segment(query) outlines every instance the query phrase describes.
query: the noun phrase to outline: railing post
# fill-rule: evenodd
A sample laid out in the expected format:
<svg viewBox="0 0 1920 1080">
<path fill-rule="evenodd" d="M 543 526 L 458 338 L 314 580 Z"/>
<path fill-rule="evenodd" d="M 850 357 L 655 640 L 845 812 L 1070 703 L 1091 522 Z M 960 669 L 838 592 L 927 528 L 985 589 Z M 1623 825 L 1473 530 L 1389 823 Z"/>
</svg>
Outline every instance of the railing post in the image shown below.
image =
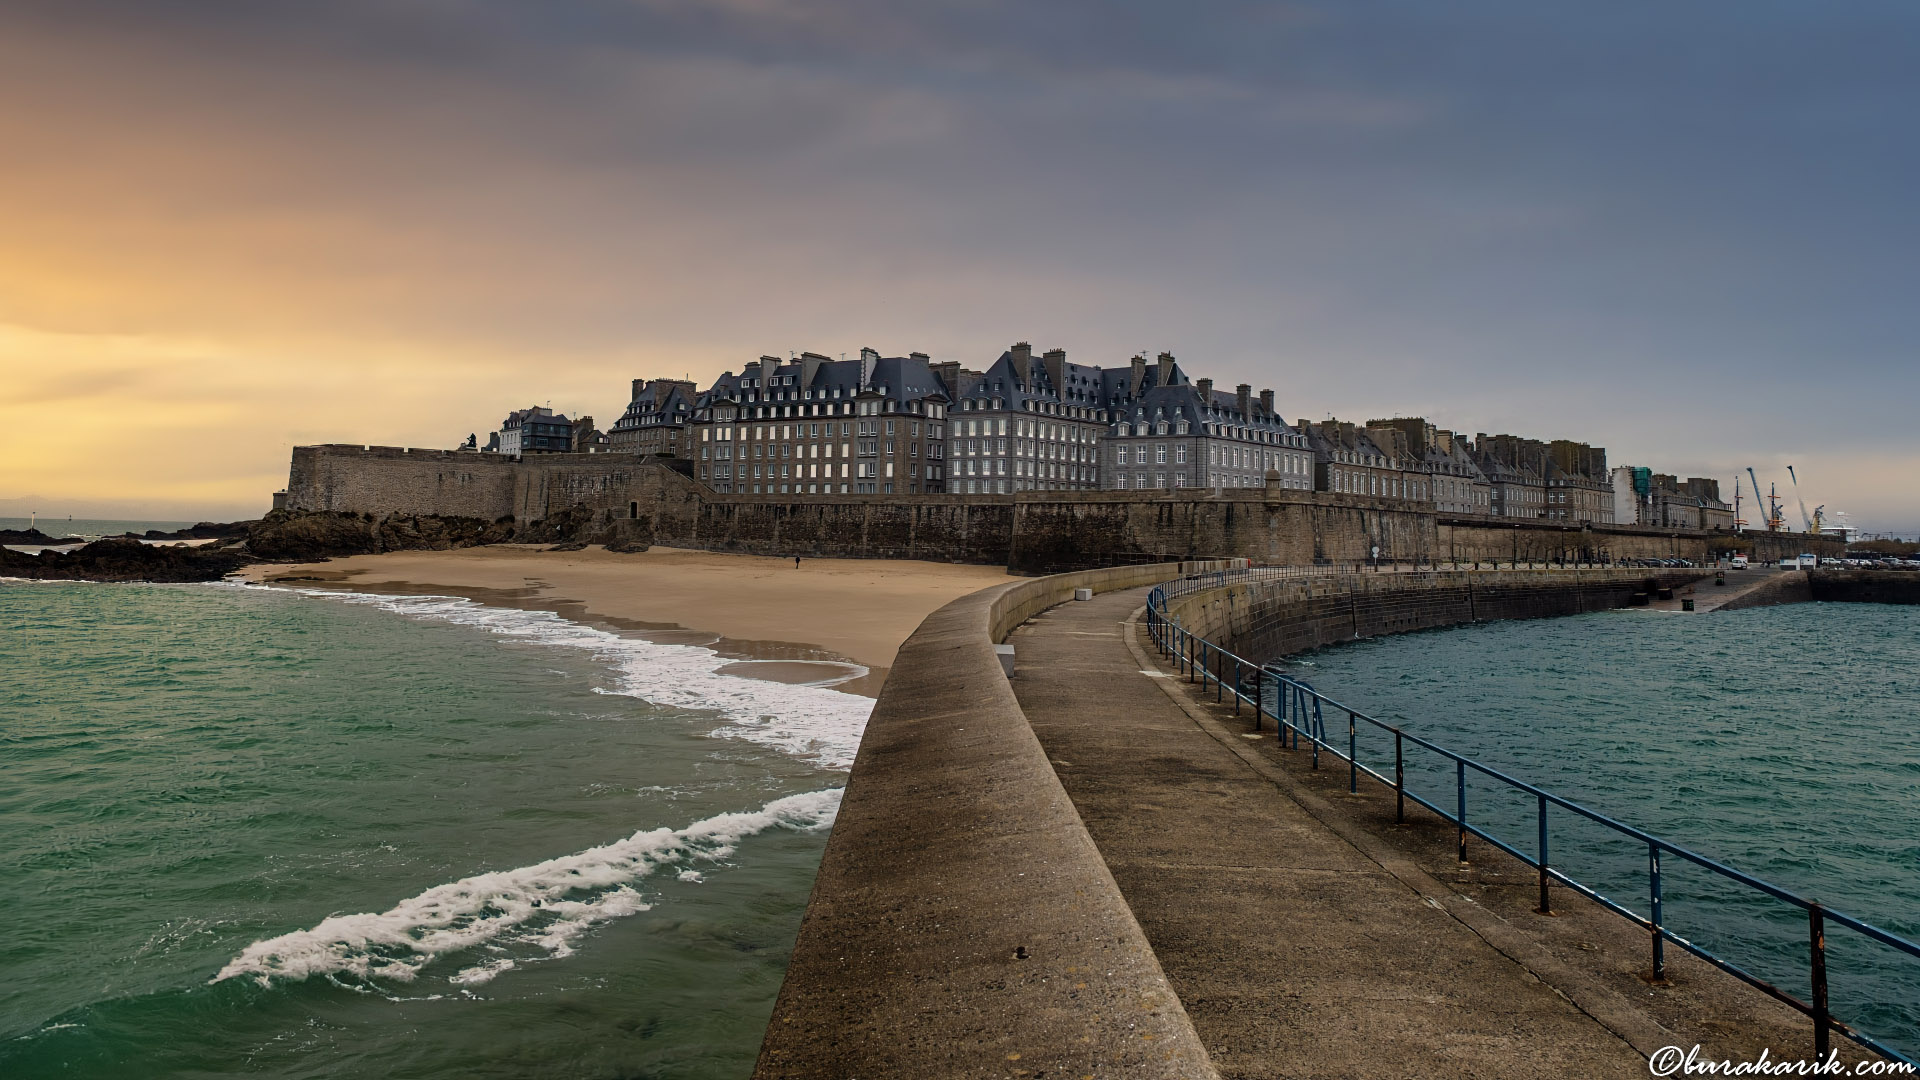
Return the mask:
<svg viewBox="0 0 1920 1080">
<path fill-rule="evenodd" d="M 1547 811 L 1547 801 L 1545 793 L 1539 793 L 1538 798 L 1538 850 L 1539 904 L 1535 912 L 1544 915 L 1553 915 L 1550 905 L 1549 888 L 1550 879 Z"/>
<path fill-rule="evenodd" d="M 1264 701 L 1263 688 L 1264 666 L 1255 669 L 1254 691 L 1253 695 L 1254 707 L 1255 729 L 1257 733 L 1263 729 L 1263 717 Z"/>
<path fill-rule="evenodd" d="M 1829 1003 L 1824 932 L 1824 908 L 1819 902 L 1811 902 L 1809 906 L 1809 915 L 1812 1015 L 1815 1026 L 1815 1059 L 1817 1064 L 1824 1064 L 1830 1053 L 1830 1037 L 1831 1019 Z"/>
<path fill-rule="evenodd" d="M 1309 735 L 1312 757 L 1312 768 L 1317 770 L 1319 766 L 1321 744 L 1324 734 L 1324 726 L 1322 720 L 1320 701 L 1316 695 L 1312 702 L 1312 713 L 1309 722 L 1310 726 Z"/>
<path fill-rule="evenodd" d="M 1456 758 L 1457 800 L 1456 804 L 1457 842 L 1457 857 L 1459 862 L 1463 864 L 1467 862 L 1467 833 L 1465 770 L 1465 764 L 1463 759 Z"/>
<path fill-rule="evenodd" d="M 1350 765 L 1349 786 L 1349 794 L 1357 794 L 1357 729 L 1355 717 L 1353 711 L 1349 710 L 1349 752 L 1348 757 Z"/>
<path fill-rule="evenodd" d="M 1655 982 L 1664 981 L 1664 942 L 1662 888 L 1659 846 L 1649 842 L 1650 899 L 1651 913 L 1650 924 L 1653 964 L 1652 977 Z"/>
<path fill-rule="evenodd" d="M 1395 779 L 1396 801 L 1396 825 L 1405 825 L 1405 801 L 1402 733 L 1397 727 L 1394 731 L 1395 741 Z"/>
<path fill-rule="evenodd" d="M 1234 712 L 1236 716 L 1240 714 L 1241 702 L 1241 694 L 1243 675 L 1243 666 L 1239 657 L 1235 654 L 1234 661 L 1235 689 Z"/>
</svg>

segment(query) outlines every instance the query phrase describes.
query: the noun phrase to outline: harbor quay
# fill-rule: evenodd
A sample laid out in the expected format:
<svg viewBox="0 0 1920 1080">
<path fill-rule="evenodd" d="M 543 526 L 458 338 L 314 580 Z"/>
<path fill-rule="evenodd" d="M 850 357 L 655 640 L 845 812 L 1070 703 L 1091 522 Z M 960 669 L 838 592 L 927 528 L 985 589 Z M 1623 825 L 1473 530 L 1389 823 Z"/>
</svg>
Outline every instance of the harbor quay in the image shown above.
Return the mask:
<svg viewBox="0 0 1920 1080">
<path fill-rule="evenodd" d="M 1697 1046 L 1702 1059 L 1878 1062 L 1872 1051 L 1619 912 L 1431 807 L 1397 798 L 1393 785 L 1340 759 L 1346 723 L 1280 702 L 1286 688 L 1229 666 L 1243 655 L 1264 657 L 1370 636 L 1474 622 L 1604 610 L 1715 587 L 1713 569 L 1567 569 L 1362 573 L 1250 568 L 1218 559 L 1043 576 L 964 597 L 930 616 L 902 650 L 867 729 L 760 1055 L 756 1076 L 1646 1077 L 1652 1056 Z M 1753 571 L 1751 582 L 1809 578 L 1804 571 Z"/>
</svg>

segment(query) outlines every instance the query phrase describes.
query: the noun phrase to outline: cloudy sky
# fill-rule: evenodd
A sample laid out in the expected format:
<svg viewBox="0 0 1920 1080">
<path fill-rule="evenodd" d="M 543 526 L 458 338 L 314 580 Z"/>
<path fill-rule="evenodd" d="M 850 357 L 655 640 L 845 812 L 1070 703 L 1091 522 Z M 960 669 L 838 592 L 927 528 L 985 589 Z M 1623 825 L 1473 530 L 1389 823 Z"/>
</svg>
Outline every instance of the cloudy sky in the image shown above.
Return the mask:
<svg viewBox="0 0 1920 1080">
<path fill-rule="evenodd" d="M 1100 365 L 1170 349 L 1194 375 L 1274 387 L 1289 417 L 1426 415 L 1447 428 L 1590 440 L 1619 462 L 1729 480 L 1750 464 L 1766 483 L 1796 465 L 1808 496 L 1870 528 L 1920 532 L 1920 304 L 1913 297 L 1920 226 L 1920 9 L 1906 3 L 1030 3 L 828 0 L 0 0 L 0 513 L 254 516 L 284 479 L 288 447 L 319 440 L 448 447 L 532 402 L 613 422 L 632 377 L 710 376 L 764 353 L 920 350 L 980 367 L 1016 339 Z"/>
</svg>

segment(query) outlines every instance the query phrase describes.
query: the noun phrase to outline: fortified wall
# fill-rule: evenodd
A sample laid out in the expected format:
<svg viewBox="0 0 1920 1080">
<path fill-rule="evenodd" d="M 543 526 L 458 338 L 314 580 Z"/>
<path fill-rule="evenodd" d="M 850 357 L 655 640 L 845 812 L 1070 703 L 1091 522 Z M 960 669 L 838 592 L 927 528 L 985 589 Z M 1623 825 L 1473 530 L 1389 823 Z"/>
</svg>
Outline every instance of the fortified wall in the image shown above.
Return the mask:
<svg viewBox="0 0 1920 1080">
<path fill-rule="evenodd" d="M 1482 621 L 1546 617 L 1627 607 L 1637 593 L 1674 588 L 1704 577 L 1701 570 L 1594 569 L 1545 571 L 1511 570 L 1324 575 L 1296 580 L 1256 581 L 1197 592 L 1170 600 L 1167 613 L 1193 634 L 1256 661 L 1358 639 Z"/>
<path fill-rule="evenodd" d="M 1384 561 L 1431 563 L 1583 562 L 1668 557 L 1702 560 L 1737 546 L 1766 561 L 1809 551 L 1835 555 L 1838 541 L 1795 534 L 1733 536 L 1697 531 L 1609 526 L 1579 526 L 1440 515 L 1407 502 L 1291 489 L 1180 489 L 1164 491 L 1027 492 L 1010 495 L 847 495 L 801 498 L 716 492 L 657 460 L 617 454 L 549 455 L 520 460 L 498 455 L 338 444 L 295 448 L 285 496 L 276 496 L 276 508 L 373 515 L 434 515 L 531 524 L 564 517 L 588 530 L 579 537 L 592 541 L 616 536 L 687 547 L 761 554 L 899 558 L 1002 564 L 1024 572 L 1049 572 L 1154 558 L 1247 558 L 1257 563 L 1295 565 Z"/>
</svg>

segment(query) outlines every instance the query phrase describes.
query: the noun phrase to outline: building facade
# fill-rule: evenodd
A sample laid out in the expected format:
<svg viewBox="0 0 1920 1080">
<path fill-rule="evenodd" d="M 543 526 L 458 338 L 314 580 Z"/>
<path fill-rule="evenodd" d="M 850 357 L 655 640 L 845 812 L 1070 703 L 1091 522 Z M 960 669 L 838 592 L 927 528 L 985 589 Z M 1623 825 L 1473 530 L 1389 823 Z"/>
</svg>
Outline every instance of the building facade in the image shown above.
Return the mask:
<svg viewBox="0 0 1920 1080">
<path fill-rule="evenodd" d="M 689 381 L 664 379 L 634 379 L 629 405 L 607 434 L 609 451 L 617 453 L 686 458 L 686 431 L 697 395 L 696 385 Z"/>
<path fill-rule="evenodd" d="M 1547 505 L 1546 493 L 1547 447 L 1541 441 L 1510 435 L 1490 435 L 1478 433 L 1471 448 L 1475 463 L 1489 482 L 1489 513 L 1495 516 L 1531 520 L 1544 517 Z"/>
<path fill-rule="evenodd" d="M 794 495 L 942 493 L 946 484 L 946 415 L 949 396 L 925 354 L 888 358 L 864 348 L 858 361 L 836 360 L 813 352 L 785 361 L 765 356 L 745 366 L 740 375 L 724 374 L 694 402 L 688 437 L 695 478 L 721 492 Z"/>
<path fill-rule="evenodd" d="M 1404 433 L 1392 427 L 1371 428 L 1334 420 L 1313 423 L 1303 420 L 1298 423 L 1314 453 L 1315 490 L 1343 494 L 1429 502 L 1426 474 L 1412 467 Z"/>
<path fill-rule="evenodd" d="M 1407 457 L 1402 468 L 1424 474 L 1427 497 L 1438 512 L 1454 514 L 1489 514 L 1491 504 L 1491 486 L 1469 453 L 1467 441 L 1449 430 L 1439 428 L 1418 417 L 1368 420 L 1367 429 L 1394 429 L 1406 439 Z"/>
<path fill-rule="evenodd" d="M 499 452 L 515 456 L 533 453 L 567 453 L 573 450 L 574 422 L 564 415 L 554 413 L 551 408 L 537 406 L 509 413 L 499 431 Z"/>
<path fill-rule="evenodd" d="M 1600 524 L 1614 520 L 1614 489 L 1607 465 L 1605 448 L 1567 440 L 1553 440 L 1548 446 L 1545 516 L 1550 521 L 1580 524 Z"/>
<path fill-rule="evenodd" d="M 1302 490 L 1313 489 L 1312 452 L 1305 437 L 1279 417 L 1271 390 L 1263 390 L 1256 399 L 1250 386 L 1242 383 L 1233 394 L 1215 390 L 1211 379 L 1189 380 L 1170 353 L 1161 353 L 1151 366 L 1142 355 L 1133 357 L 1129 367 L 1101 372 L 1110 419 L 1101 453 L 1101 486 L 1112 489 L 1253 488 L 1271 484 Z"/>
</svg>

